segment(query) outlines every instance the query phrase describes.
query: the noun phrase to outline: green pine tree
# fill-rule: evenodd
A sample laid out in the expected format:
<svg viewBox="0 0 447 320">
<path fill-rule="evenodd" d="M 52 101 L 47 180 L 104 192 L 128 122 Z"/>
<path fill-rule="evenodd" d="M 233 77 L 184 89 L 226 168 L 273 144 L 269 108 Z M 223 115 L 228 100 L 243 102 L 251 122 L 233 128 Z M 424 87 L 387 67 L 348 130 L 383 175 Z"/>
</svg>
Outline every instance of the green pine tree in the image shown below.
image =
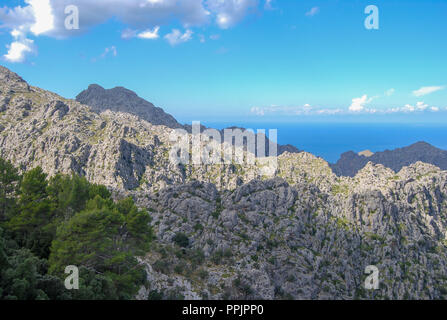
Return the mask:
<svg viewBox="0 0 447 320">
<path fill-rule="evenodd" d="M 17 170 L 10 162 L 0 158 L 0 223 L 4 222 L 13 211 L 16 210 L 16 193 L 18 189 L 20 177 Z"/>
<path fill-rule="evenodd" d="M 13 215 L 6 225 L 14 232 L 15 238 L 19 245 L 29 249 L 39 257 L 46 258 L 49 254 L 49 248 L 55 232 L 54 226 L 51 223 L 53 216 L 54 207 L 48 197 L 46 189 L 48 184 L 46 179 L 47 175 L 38 167 L 24 174 L 23 179 L 20 185 L 18 205 L 18 211 Z"/>
</svg>

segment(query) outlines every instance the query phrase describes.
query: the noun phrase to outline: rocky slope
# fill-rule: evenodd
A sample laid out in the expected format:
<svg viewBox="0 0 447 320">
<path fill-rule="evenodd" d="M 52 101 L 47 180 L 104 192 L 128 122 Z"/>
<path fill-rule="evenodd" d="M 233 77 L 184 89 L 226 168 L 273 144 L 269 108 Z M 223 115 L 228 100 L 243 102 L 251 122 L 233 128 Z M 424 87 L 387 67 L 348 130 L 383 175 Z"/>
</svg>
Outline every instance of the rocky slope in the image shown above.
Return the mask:
<svg viewBox="0 0 447 320">
<path fill-rule="evenodd" d="M 331 167 L 336 174 L 342 176 L 350 176 L 352 177 L 369 162 L 380 164 L 392 169 L 397 172 L 404 167 L 415 163 L 419 161 L 435 165 L 444 170 L 447 170 L 447 151 L 439 149 L 425 142 L 419 142 L 409 146 L 392 150 L 387 150 L 383 152 L 378 152 L 368 156 L 357 154 L 351 151 L 342 154 L 341 157 L 336 164 L 332 164 Z"/>
<path fill-rule="evenodd" d="M 141 98 L 134 92 L 122 87 L 117 87 L 110 89 L 106 89 L 96 84 L 92 84 L 88 88 L 77 95 L 76 100 L 81 103 L 90 106 L 92 111 L 99 113 L 108 110 L 118 112 L 125 112 L 134 115 L 155 125 L 163 125 L 170 128 L 181 128 L 182 126 L 170 115 L 166 113 L 160 108 L 155 107 L 153 104 Z"/>
<path fill-rule="evenodd" d="M 166 113 L 160 108 L 156 107 L 151 103 L 141 98 L 134 92 L 128 89 L 121 87 L 117 87 L 110 89 L 105 89 L 96 84 L 92 84 L 87 89 L 83 91 L 76 97 L 76 101 L 89 106 L 92 111 L 98 113 L 109 111 L 126 113 L 131 114 L 154 125 L 162 125 L 171 128 L 179 128 L 184 129 L 191 134 L 192 126 L 188 124 L 182 125 L 171 115 Z M 286 152 L 297 153 L 300 151 L 292 145 L 277 145 L 277 154 L 281 154 Z M 269 147 L 270 143 L 269 139 L 265 136 L 265 145 L 266 155 L 269 155 Z M 202 124 L 200 128 L 201 133 L 208 128 Z M 245 128 L 230 127 L 226 129 L 239 129 L 245 132 Z M 223 140 L 224 129 L 220 130 Z"/>
<path fill-rule="evenodd" d="M 278 157 L 277 168 L 266 167 L 265 159 L 258 159 L 251 165 L 230 164 L 222 165 L 179 165 L 168 160 L 174 142 L 169 139 L 172 128 L 153 124 L 132 114 L 112 111 L 95 112 L 88 106 L 29 85 L 14 73 L 0 66 L 0 155 L 27 169 L 39 165 L 49 174 L 74 172 L 86 176 L 90 181 L 108 185 L 118 197 L 132 195 L 139 205 L 150 212 L 156 237 L 149 253 L 140 259 L 148 272 L 148 286 L 140 288 L 138 299 L 194 299 L 407 299 L 447 299 L 446 215 L 447 211 L 447 172 L 427 163 L 417 162 L 396 172 L 383 166 L 370 162 L 353 177 L 337 177 L 327 162 L 308 153 L 284 153 Z M 374 264 L 379 270 L 379 290 L 365 290 L 365 268 Z"/>
<path fill-rule="evenodd" d="M 140 205 L 150 209 L 158 241 L 153 251 L 144 258 L 150 281 L 150 287 L 141 289 L 139 298 L 153 297 L 154 292 L 169 297 L 226 299 L 439 299 L 447 298 L 447 279 L 445 235 L 446 227 L 447 173 L 432 166 L 419 162 L 396 173 L 382 166 L 369 164 L 354 178 L 336 178 L 329 173 L 326 182 L 332 180 L 332 190 L 323 191 L 312 179 L 287 183 L 284 179 L 276 178 L 264 181 L 254 180 L 231 191 L 219 192 L 213 184 L 198 182 L 172 186 L 157 193 L 138 197 Z M 367 265 L 375 265 L 379 270 L 380 290 L 364 289 L 365 269 Z M 175 236 L 180 233 L 187 235 L 190 243 L 185 250 L 175 244 Z M 197 259 L 203 253 L 204 259 Z"/>
</svg>

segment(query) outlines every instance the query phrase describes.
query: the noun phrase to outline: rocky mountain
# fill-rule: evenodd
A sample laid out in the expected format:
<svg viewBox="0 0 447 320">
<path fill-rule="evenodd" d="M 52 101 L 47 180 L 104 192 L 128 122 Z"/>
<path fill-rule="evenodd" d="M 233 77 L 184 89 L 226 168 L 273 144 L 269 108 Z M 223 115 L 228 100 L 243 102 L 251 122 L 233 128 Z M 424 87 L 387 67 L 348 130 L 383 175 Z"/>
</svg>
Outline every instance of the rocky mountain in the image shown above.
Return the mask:
<svg viewBox="0 0 447 320">
<path fill-rule="evenodd" d="M 447 170 L 447 151 L 439 149 L 425 142 L 418 142 L 410 146 L 393 150 L 387 150 L 383 152 L 378 152 L 373 154 L 370 152 L 366 154 L 357 154 L 351 151 L 342 154 L 339 160 L 335 164 L 331 164 L 331 167 L 336 174 L 342 176 L 350 176 L 352 177 L 369 162 L 380 164 L 392 169 L 396 172 L 400 171 L 403 167 L 413 164 L 419 161 L 432 164 L 444 170 Z"/>
<path fill-rule="evenodd" d="M 117 87 L 110 89 L 106 89 L 96 84 L 92 84 L 88 88 L 77 95 L 76 101 L 91 107 L 92 111 L 99 113 L 108 110 L 118 112 L 125 112 L 139 117 L 155 125 L 163 125 L 170 128 L 179 128 L 183 127 L 174 119 L 174 117 L 164 112 L 163 109 L 156 107 L 151 103 L 141 98 L 134 92 L 122 87 Z"/>
<path fill-rule="evenodd" d="M 76 101 L 89 106 L 93 112 L 100 113 L 106 111 L 121 112 L 134 115 L 154 125 L 162 125 L 174 129 L 179 128 L 184 129 L 191 134 L 192 131 L 192 125 L 182 125 L 171 115 L 164 112 L 163 109 L 156 107 L 151 103 L 141 98 L 134 92 L 128 89 L 121 87 L 117 87 L 110 89 L 105 89 L 97 84 L 93 84 L 76 96 Z M 277 144 L 277 151 L 279 155 L 285 152 L 300 152 L 297 148 L 291 145 L 281 145 Z M 265 140 L 266 150 L 266 154 L 269 155 L 269 140 L 266 136 Z M 201 132 L 209 128 L 201 124 L 200 128 Z M 230 127 L 227 129 L 234 129 L 237 127 Z M 245 128 L 238 128 L 245 132 Z M 223 138 L 223 130 L 220 130 Z"/>
<path fill-rule="evenodd" d="M 172 186 L 148 197 L 139 197 L 141 205 L 152 211 L 158 241 L 154 250 L 141 260 L 146 264 L 150 286 L 141 290 L 138 298 L 145 299 L 157 293 L 167 297 L 173 294 L 190 299 L 439 299 L 445 299 L 447 279 L 445 236 L 446 216 L 446 173 L 430 165 L 418 163 L 396 174 L 381 166 L 369 164 L 354 178 L 333 179 L 332 190 L 324 192 L 313 181 L 290 183 L 280 178 L 265 181 L 254 180 L 231 191 L 219 192 L 213 184 L 198 182 Z M 365 290 L 365 268 L 368 264 L 376 266 L 379 271 L 380 286 L 378 290 Z M 173 240 L 178 233 L 188 236 L 188 248 L 182 249 Z M 203 253 L 203 260 L 194 258 Z"/>
<path fill-rule="evenodd" d="M 74 172 L 87 177 L 89 181 L 107 185 L 117 198 L 131 195 L 140 206 L 150 212 L 156 237 L 150 251 L 139 259 L 147 270 L 148 284 L 140 289 L 136 299 L 434 299 L 447 299 L 447 172 L 433 165 L 419 162 L 404 167 L 396 172 L 380 164 L 368 163 L 352 177 L 337 176 L 326 161 L 305 152 L 293 153 L 285 152 L 277 158 L 277 165 L 271 168 L 270 158 L 257 158 L 253 164 L 239 163 L 201 165 L 176 163 L 169 160 L 175 143 L 170 138 L 173 128 L 152 123 L 130 113 L 108 110 L 98 113 L 89 106 L 29 85 L 13 72 L 0 67 L 0 155 L 25 170 L 40 165 L 49 174 Z M 365 289 L 365 267 L 375 265 L 379 271 L 379 288 L 375 290 Z"/>
</svg>

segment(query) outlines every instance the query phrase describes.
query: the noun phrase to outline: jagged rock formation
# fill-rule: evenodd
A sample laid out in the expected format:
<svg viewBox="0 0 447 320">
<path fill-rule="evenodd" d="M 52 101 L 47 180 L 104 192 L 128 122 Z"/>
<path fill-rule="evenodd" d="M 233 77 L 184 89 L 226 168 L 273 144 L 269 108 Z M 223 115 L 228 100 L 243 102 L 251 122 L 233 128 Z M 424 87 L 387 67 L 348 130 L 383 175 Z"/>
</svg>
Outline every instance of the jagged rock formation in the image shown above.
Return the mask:
<svg viewBox="0 0 447 320">
<path fill-rule="evenodd" d="M 76 97 L 76 101 L 89 106 L 93 112 L 100 113 L 109 110 L 115 112 L 120 112 L 134 115 L 154 125 L 162 125 L 171 128 L 179 128 L 184 129 L 191 134 L 192 126 L 187 124 L 183 125 L 179 124 L 172 115 L 166 113 L 160 108 L 155 107 L 153 104 L 141 98 L 134 92 L 122 87 L 118 87 L 111 89 L 105 89 L 97 84 L 93 84 L 83 91 Z M 292 145 L 281 145 L 277 144 L 277 154 L 279 155 L 285 152 L 297 153 L 300 151 Z M 265 145 L 266 155 L 269 155 L 269 148 L 270 142 L 266 136 Z M 205 126 L 200 125 L 200 133 L 209 128 Z M 240 129 L 245 132 L 245 128 L 230 127 L 226 129 Z M 220 130 L 222 137 L 224 130 Z"/>
<path fill-rule="evenodd" d="M 141 98 L 134 92 L 122 87 L 116 87 L 112 89 L 105 89 L 97 84 L 93 84 L 76 96 L 76 100 L 82 104 L 89 105 L 94 112 L 100 113 L 107 110 L 118 112 L 126 112 L 137 116 L 155 125 L 163 125 L 170 128 L 181 128 L 182 126 L 170 115 L 166 113 L 160 108 L 156 107 L 151 103 Z"/>
<path fill-rule="evenodd" d="M 433 299 L 446 298 L 447 278 L 445 236 L 446 227 L 447 173 L 427 164 L 418 163 L 402 170 L 397 175 L 389 169 L 369 163 L 355 178 L 336 179 L 330 192 L 322 192 L 317 185 L 309 181 L 292 185 L 280 178 L 264 181 L 254 180 L 232 191 L 220 192 L 212 184 L 197 182 L 173 186 L 146 197 L 138 197 L 141 206 L 151 209 L 158 241 L 156 248 L 144 258 L 151 281 L 150 287 L 140 290 L 140 298 L 145 298 L 154 291 L 168 295 L 177 292 L 189 298 L 234 299 L 410 299 Z M 380 272 L 380 289 L 371 291 L 364 288 L 365 268 L 368 264 L 377 266 Z M 178 232 L 189 236 L 189 247 L 186 252 L 175 245 L 173 240 Z M 193 260 L 196 250 L 203 251 L 205 258 L 202 263 Z"/>
<path fill-rule="evenodd" d="M 331 167 L 336 174 L 342 176 L 350 176 L 352 177 L 369 162 L 383 165 L 397 172 L 404 167 L 415 163 L 419 161 L 432 164 L 444 170 L 447 170 L 447 151 L 439 149 L 425 142 L 418 142 L 410 146 L 393 150 L 387 150 L 383 152 L 378 152 L 374 154 L 357 154 L 351 151 L 342 154 L 341 157 L 336 164 L 332 164 Z"/>
<path fill-rule="evenodd" d="M 137 298 L 245 299 L 442 299 L 447 298 L 447 249 L 446 245 L 447 209 L 447 172 L 433 165 L 417 162 L 396 172 L 382 165 L 369 162 L 353 177 L 338 177 L 327 162 L 308 153 L 284 153 L 278 157 L 278 164 L 274 171 L 265 170 L 265 162 L 258 159 L 251 165 L 230 164 L 220 165 L 183 165 L 174 163 L 168 159 L 174 143 L 169 138 L 172 128 L 154 124 L 128 113 L 109 111 L 93 112 L 89 106 L 28 85 L 21 78 L 4 68 L 0 68 L 0 155 L 24 169 L 40 165 L 48 174 L 77 172 L 91 181 L 109 186 L 117 197 L 132 195 L 139 205 L 150 212 L 156 237 L 149 253 L 139 259 L 146 267 L 149 282 L 147 287 L 142 287 Z M 374 264 L 379 270 L 379 290 L 365 290 L 365 267 Z"/>
</svg>

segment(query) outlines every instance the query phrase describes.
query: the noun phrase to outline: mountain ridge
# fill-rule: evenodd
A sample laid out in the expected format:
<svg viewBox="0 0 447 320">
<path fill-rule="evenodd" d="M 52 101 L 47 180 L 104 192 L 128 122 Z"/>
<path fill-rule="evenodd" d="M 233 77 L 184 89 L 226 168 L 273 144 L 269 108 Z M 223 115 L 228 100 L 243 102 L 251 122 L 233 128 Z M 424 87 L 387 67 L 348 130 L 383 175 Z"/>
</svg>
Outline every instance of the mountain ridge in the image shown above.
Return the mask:
<svg viewBox="0 0 447 320">
<path fill-rule="evenodd" d="M 164 125 L 170 128 L 180 128 L 182 127 L 173 116 L 165 113 L 163 109 L 156 107 L 151 103 L 138 96 L 135 92 L 120 86 L 109 89 L 105 89 L 101 86 L 97 84 L 90 84 L 88 88 L 80 93 L 76 97 L 76 101 L 90 106 L 94 112 L 101 112 L 107 110 L 119 112 L 126 112 L 140 117 L 156 125 Z"/>
<path fill-rule="evenodd" d="M 377 152 L 367 157 L 350 151 L 343 153 L 337 163 L 331 165 L 331 167 L 336 174 L 340 176 L 355 176 L 355 174 L 369 162 L 383 165 L 397 172 L 401 170 L 405 166 L 410 165 L 419 161 L 435 165 L 443 170 L 447 170 L 447 151 L 435 147 L 424 141 L 420 141 L 408 146 L 391 150 L 386 150 L 382 152 Z"/>
<path fill-rule="evenodd" d="M 275 171 L 265 173 L 263 162 L 258 160 L 253 164 L 183 165 L 170 162 L 169 155 L 173 145 L 168 136 L 174 129 L 161 125 L 155 125 L 132 114 L 107 110 L 100 113 L 93 112 L 90 107 L 36 87 L 29 86 L 11 74 L 2 75 L 0 71 L 0 155 L 24 170 L 39 166 L 49 175 L 73 172 L 86 177 L 89 182 L 107 185 L 116 198 L 133 197 L 138 205 L 150 212 L 155 239 L 151 250 L 138 258 L 146 270 L 148 283 L 141 287 L 135 299 L 164 298 L 217 299 L 447 299 L 447 171 L 421 161 L 404 167 L 398 172 L 370 161 L 352 177 L 337 176 L 326 161 L 306 152 L 280 154 Z M 376 290 L 365 289 L 365 267 L 375 265 L 379 271 L 380 287 Z"/>
<path fill-rule="evenodd" d="M 333 171 L 339 176 L 347 176 L 354 177 L 356 173 L 370 161 L 377 164 L 382 164 L 392 169 L 397 173 L 403 167 L 420 161 L 436 165 L 445 171 L 447 168 L 447 151 L 439 149 L 425 142 L 421 141 L 408 146 L 374 153 L 360 154 L 349 151 L 342 154 L 337 162 L 330 165 Z M 107 110 L 130 113 L 135 115 L 156 125 L 164 125 L 170 128 L 181 128 L 187 130 L 190 134 L 192 130 L 191 125 L 182 125 L 171 115 L 163 111 L 163 109 L 156 107 L 151 103 L 139 97 L 135 92 L 120 86 L 110 89 L 105 89 L 97 84 L 91 84 L 87 89 L 83 91 L 76 97 L 76 101 L 90 106 L 94 112 L 101 112 Z M 277 144 L 277 154 L 280 155 L 286 152 L 295 153 L 301 152 L 295 145 L 283 145 Z M 269 141 L 266 137 L 266 154 L 269 155 Z M 226 129 L 240 129 L 245 132 L 246 128 L 231 126 Z M 201 125 L 201 132 L 209 128 L 205 126 Z M 224 129 L 220 130 L 222 137 Z"/>
<path fill-rule="evenodd" d="M 155 106 L 150 102 L 140 97 L 133 91 L 121 86 L 116 87 L 109 89 L 105 89 L 101 86 L 97 84 L 90 84 L 87 89 L 83 91 L 76 96 L 76 101 L 91 107 L 92 111 L 99 113 L 107 110 L 132 114 L 155 125 L 163 125 L 170 128 L 177 129 L 184 129 L 191 134 L 193 126 L 180 124 L 173 116 L 167 113 L 161 108 Z M 287 151 L 296 153 L 300 151 L 295 146 L 289 145 L 282 145 L 275 143 L 277 146 L 277 152 L 279 155 Z M 269 155 L 269 139 L 265 137 L 266 154 Z M 200 124 L 200 133 L 207 129 L 212 129 Z M 229 127 L 225 129 L 240 129 L 245 132 L 246 128 Z M 223 138 L 224 128 L 220 132 Z"/>
</svg>

